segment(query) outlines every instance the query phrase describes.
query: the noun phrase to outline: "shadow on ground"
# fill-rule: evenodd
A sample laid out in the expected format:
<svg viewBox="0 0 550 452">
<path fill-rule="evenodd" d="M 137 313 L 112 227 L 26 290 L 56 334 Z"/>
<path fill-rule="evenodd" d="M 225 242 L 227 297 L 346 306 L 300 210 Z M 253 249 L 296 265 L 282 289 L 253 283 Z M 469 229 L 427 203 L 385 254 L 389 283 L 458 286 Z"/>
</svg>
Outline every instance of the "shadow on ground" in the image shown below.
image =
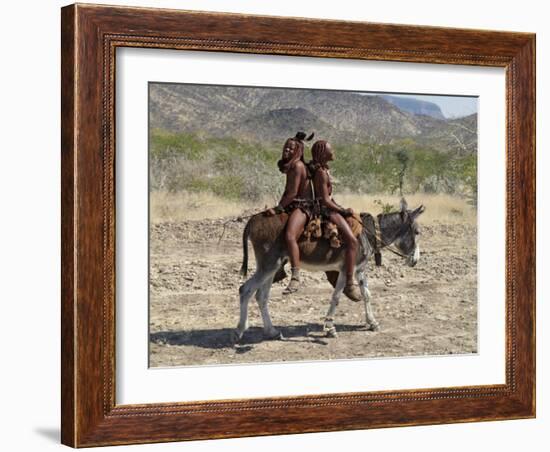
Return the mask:
<svg viewBox="0 0 550 452">
<path fill-rule="evenodd" d="M 232 337 L 234 330 L 233 328 L 210 329 L 204 329 L 185 331 L 167 331 L 152 333 L 150 336 L 150 342 L 160 345 L 183 346 L 192 346 L 211 349 L 237 348 L 242 353 L 252 349 L 252 347 L 243 348 L 243 346 L 258 344 L 266 340 L 263 334 L 263 329 L 258 327 L 252 327 L 247 330 L 238 344 L 235 344 Z M 314 344 L 327 345 L 329 339 L 326 336 L 320 324 L 308 323 L 301 325 L 282 327 L 279 328 L 283 336 L 284 341 L 316 343 Z M 365 330 L 365 325 L 338 325 L 337 323 L 336 328 L 339 333 L 351 332 Z"/>
</svg>

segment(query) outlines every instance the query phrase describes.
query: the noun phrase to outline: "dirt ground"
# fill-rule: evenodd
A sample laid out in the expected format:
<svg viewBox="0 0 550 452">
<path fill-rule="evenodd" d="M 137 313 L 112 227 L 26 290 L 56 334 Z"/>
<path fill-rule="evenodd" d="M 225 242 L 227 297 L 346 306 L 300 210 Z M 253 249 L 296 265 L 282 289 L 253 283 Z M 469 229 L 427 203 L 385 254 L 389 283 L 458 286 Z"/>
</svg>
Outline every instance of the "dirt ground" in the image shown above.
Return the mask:
<svg viewBox="0 0 550 452">
<path fill-rule="evenodd" d="M 224 228 L 224 219 L 166 222 L 150 225 L 150 367 L 156 367 L 336 359 L 428 355 L 467 354 L 477 353 L 477 234 L 475 226 L 464 224 L 439 224 L 423 225 L 420 240 L 421 256 L 416 268 L 407 267 L 400 258 L 388 252 L 383 253 L 383 265 L 377 268 L 371 262 L 367 273 L 375 317 L 381 324 L 378 332 L 365 331 L 364 303 L 355 303 L 342 296 L 335 318 L 338 338 L 326 338 L 322 330 L 323 320 L 329 304 L 331 287 L 322 273 L 303 272 L 302 287 L 298 293 L 288 296 L 280 294 L 289 280 L 274 285 L 269 306 L 274 325 L 282 331 L 284 340 L 263 340 L 260 314 L 255 299 L 251 300 L 249 310 L 249 329 L 238 344 L 231 343 L 231 332 L 237 325 L 239 313 L 238 289 L 243 281 L 239 273 L 242 258 L 241 235 L 245 223 L 233 222 L 227 224 L 221 242 L 217 244 Z M 253 251 L 249 245 L 251 260 L 248 267 L 254 269 Z"/>
</svg>

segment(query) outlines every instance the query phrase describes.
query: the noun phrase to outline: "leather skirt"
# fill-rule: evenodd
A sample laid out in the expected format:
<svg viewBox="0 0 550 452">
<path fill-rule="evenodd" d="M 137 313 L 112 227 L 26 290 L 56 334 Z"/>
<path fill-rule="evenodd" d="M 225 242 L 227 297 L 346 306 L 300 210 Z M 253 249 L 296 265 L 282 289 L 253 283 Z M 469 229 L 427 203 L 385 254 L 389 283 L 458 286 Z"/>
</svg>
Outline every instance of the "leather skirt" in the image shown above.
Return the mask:
<svg viewBox="0 0 550 452">
<path fill-rule="evenodd" d="M 306 199 L 296 198 L 285 208 L 285 212 L 289 214 L 296 209 L 299 209 L 307 215 L 308 221 L 315 217 L 319 215 L 319 205 L 317 201 L 313 199 Z"/>
</svg>

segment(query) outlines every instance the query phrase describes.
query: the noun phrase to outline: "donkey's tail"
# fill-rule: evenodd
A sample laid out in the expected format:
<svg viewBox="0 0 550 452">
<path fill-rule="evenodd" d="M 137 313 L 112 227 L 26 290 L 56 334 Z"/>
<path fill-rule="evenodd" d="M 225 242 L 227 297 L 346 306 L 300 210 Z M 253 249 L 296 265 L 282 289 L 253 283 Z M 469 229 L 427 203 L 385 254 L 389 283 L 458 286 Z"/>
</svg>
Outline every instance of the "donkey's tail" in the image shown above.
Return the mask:
<svg viewBox="0 0 550 452">
<path fill-rule="evenodd" d="M 242 265 L 240 271 L 241 276 L 246 276 L 248 271 L 248 240 L 250 232 L 250 219 L 247 223 L 243 232 L 242 240 L 243 254 L 243 260 Z"/>
</svg>

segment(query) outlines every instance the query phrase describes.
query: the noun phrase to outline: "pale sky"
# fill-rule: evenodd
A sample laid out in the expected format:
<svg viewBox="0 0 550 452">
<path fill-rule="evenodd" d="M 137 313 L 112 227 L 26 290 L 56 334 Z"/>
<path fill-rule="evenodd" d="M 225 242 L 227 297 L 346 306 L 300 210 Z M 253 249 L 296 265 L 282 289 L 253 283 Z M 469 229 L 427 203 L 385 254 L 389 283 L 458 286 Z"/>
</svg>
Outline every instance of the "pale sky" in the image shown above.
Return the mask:
<svg viewBox="0 0 550 452">
<path fill-rule="evenodd" d="M 446 118 L 465 116 L 477 112 L 477 102 L 478 98 L 475 96 L 454 96 L 432 95 L 419 95 L 413 94 L 409 95 L 388 93 L 383 93 L 385 94 L 397 97 L 413 98 L 434 103 L 438 105 Z"/>
</svg>

